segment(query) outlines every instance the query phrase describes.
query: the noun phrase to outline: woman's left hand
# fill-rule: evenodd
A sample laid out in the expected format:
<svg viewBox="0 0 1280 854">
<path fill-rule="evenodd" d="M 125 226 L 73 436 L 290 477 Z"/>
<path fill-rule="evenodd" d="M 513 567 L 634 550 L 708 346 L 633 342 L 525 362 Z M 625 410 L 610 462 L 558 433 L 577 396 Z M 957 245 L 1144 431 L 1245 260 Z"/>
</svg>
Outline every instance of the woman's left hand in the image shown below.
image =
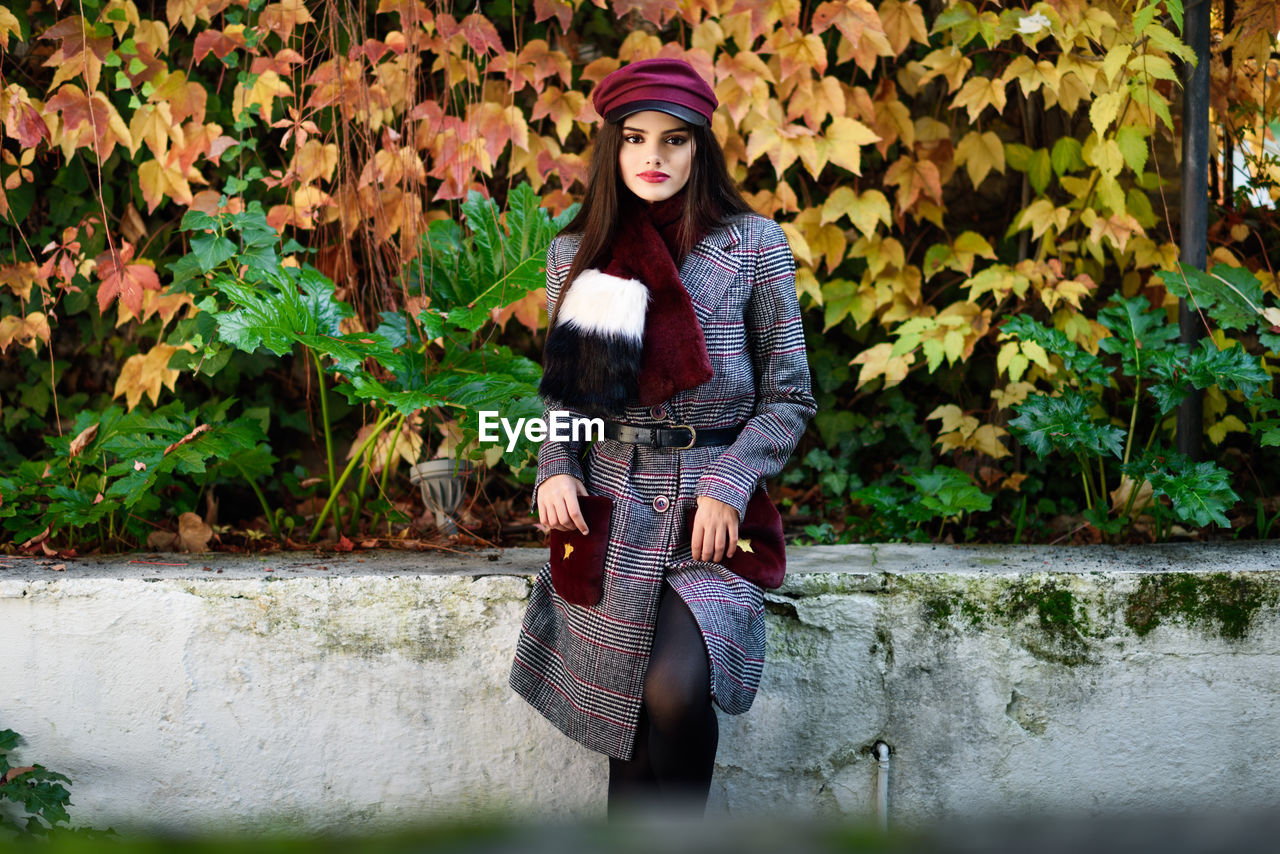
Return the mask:
<svg viewBox="0 0 1280 854">
<path fill-rule="evenodd" d="M 694 560 L 719 563 L 736 552 L 739 519 L 737 510 L 732 506 L 708 496 L 698 496 L 691 540 L 692 556 Z"/>
</svg>

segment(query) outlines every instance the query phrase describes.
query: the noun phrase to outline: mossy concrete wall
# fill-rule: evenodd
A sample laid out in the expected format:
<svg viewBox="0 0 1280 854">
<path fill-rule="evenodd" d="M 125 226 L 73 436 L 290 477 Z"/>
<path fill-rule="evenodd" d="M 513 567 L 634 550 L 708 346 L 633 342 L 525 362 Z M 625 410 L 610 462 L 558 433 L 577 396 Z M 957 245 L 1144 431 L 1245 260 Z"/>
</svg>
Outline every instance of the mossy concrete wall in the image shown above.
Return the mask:
<svg viewBox="0 0 1280 854">
<path fill-rule="evenodd" d="M 606 762 L 560 735 L 506 688 L 507 669 L 540 551 L 514 550 L 469 556 L 424 554 L 155 556 L 58 562 L 0 556 L 0 725 L 27 738 L 17 757 L 70 775 L 75 819 L 87 823 L 344 828 L 488 811 L 602 816 Z M 1264 806 L 1280 802 L 1280 550 L 1267 544 L 1105 548 L 858 546 L 793 549 L 787 585 L 767 595 L 769 658 L 756 706 L 742 717 L 721 716 L 721 745 L 712 796 L 712 812 L 866 815 L 875 799 L 874 742 L 891 745 L 890 810 L 893 820 L 915 824 L 955 815 Z"/>
</svg>

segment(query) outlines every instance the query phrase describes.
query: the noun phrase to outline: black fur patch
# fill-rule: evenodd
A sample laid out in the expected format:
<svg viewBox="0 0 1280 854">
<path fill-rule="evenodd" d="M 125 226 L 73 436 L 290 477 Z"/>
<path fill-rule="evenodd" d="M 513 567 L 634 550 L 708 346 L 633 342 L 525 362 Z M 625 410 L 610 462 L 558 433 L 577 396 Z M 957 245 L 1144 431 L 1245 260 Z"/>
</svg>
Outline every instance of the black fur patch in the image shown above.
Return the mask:
<svg viewBox="0 0 1280 854">
<path fill-rule="evenodd" d="M 602 336 L 584 333 L 570 324 L 556 324 L 548 334 L 545 347 L 544 372 L 539 390 L 542 395 L 572 410 L 591 416 L 618 416 L 636 395 L 642 352 L 642 342 L 617 336 Z"/>
</svg>

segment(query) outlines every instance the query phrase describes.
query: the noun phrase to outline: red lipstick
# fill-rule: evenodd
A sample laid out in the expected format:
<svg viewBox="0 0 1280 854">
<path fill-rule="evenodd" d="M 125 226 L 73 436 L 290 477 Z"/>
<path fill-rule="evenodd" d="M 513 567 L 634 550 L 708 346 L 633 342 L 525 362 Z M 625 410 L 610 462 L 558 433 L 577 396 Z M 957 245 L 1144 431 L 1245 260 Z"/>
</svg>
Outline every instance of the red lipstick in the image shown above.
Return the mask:
<svg viewBox="0 0 1280 854">
<path fill-rule="evenodd" d="M 659 171 L 648 171 L 640 173 L 636 176 L 645 181 L 653 183 L 660 183 L 669 179 L 669 175 Z"/>
</svg>

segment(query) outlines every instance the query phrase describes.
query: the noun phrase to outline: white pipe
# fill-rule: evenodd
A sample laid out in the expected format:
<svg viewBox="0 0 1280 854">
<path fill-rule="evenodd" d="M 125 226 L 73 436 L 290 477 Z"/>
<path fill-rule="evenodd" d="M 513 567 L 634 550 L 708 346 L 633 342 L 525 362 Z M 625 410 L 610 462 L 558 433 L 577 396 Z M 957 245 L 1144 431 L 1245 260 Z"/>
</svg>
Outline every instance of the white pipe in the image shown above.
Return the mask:
<svg viewBox="0 0 1280 854">
<path fill-rule="evenodd" d="M 876 797 L 876 807 L 878 824 L 882 832 L 887 832 L 888 826 L 888 797 L 890 748 L 884 741 L 877 741 L 873 746 L 873 751 L 878 763 L 878 779 Z"/>
</svg>

